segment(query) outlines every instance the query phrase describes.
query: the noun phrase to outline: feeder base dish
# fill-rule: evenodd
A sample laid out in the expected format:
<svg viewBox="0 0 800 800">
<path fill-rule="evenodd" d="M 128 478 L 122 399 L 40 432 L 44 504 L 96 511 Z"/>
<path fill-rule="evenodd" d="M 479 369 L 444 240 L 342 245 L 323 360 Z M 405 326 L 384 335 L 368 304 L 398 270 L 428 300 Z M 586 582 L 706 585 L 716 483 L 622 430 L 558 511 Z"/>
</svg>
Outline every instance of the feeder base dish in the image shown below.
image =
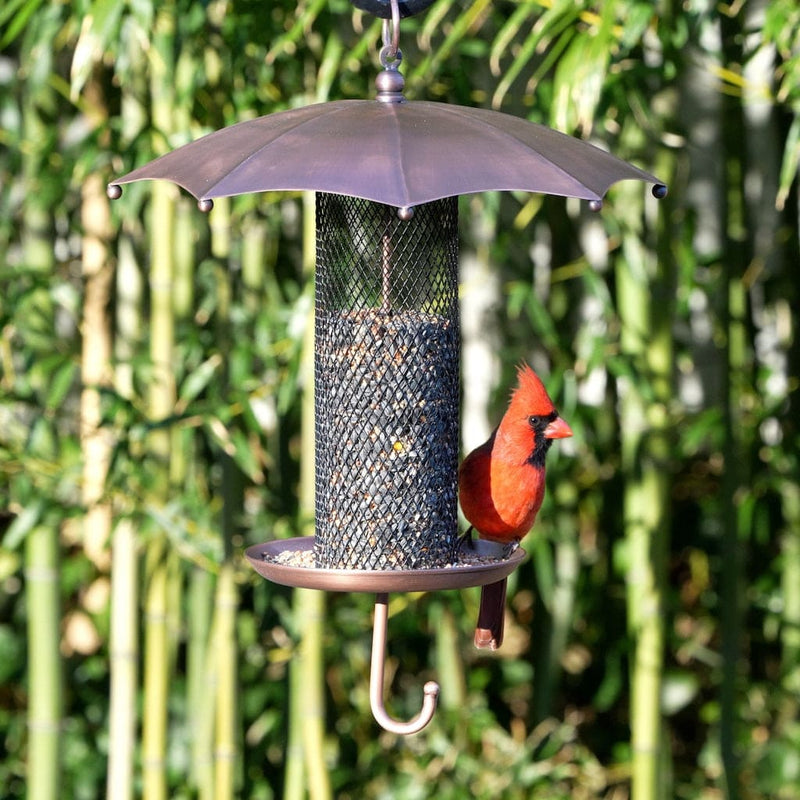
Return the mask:
<svg viewBox="0 0 800 800">
<path fill-rule="evenodd" d="M 267 580 L 286 586 L 333 591 L 379 593 L 430 591 L 465 588 L 490 584 L 504 579 L 519 566 L 526 556 L 524 549 L 518 548 L 507 558 L 497 558 L 497 545 L 479 540 L 474 542 L 476 563 L 459 564 L 442 568 L 407 570 L 374 570 L 328 569 L 282 563 L 278 559 L 286 559 L 287 554 L 302 562 L 307 556 L 310 564 L 314 548 L 314 536 L 308 536 L 272 541 L 251 546 L 244 553 L 254 569 Z"/>
</svg>

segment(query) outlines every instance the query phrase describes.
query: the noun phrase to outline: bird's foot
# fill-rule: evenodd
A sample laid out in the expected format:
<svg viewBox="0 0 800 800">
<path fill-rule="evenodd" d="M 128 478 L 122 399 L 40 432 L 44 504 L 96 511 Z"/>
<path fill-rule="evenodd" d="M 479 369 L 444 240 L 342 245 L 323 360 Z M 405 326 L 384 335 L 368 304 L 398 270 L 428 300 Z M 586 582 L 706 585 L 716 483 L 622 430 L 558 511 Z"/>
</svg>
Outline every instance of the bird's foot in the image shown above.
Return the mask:
<svg viewBox="0 0 800 800">
<path fill-rule="evenodd" d="M 456 542 L 455 551 L 457 556 L 461 554 L 465 549 L 474 552 L 476 548 L 472 534 L 474 529 L 471 525 L 462 535 L 457 538 Z"/>
<path fill-rule="evenodd" d="M 507 560 L 512 556 L 515 551 L 519 548 L 520 544 L 518 541 L 513 541 L 504 545 L 502 555 L 503 559 Z"/>
</svg>

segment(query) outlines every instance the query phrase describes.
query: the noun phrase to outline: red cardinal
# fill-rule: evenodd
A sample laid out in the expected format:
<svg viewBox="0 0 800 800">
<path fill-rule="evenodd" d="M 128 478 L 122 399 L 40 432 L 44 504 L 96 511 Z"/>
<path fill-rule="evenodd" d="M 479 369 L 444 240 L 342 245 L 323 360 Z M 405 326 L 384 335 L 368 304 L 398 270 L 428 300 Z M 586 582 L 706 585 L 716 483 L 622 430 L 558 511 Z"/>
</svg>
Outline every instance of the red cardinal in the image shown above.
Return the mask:
<svg viewBox="0 0 800 800">
<path fill-rule="evenodd" d="M 543 500 L 545 491 L 545 458 L 553 439 L 570 437 L 573 431 L 558 414 L 541 381 L 530 367 L 523 363 L 518 369 L 518 385 L 512 394 L 509 407 L 499 425 L 486 442 L 475 449 L 464 459 L 459 470 L 459 499 L 463 513 L 480 538 L 514 546 L 525 536 L 532 527 Z M 506 584 L 504 580 L 482 587 L 480 612 L 474 640 L 475 647 L 496 650 L 502 643 Z"/>
</svg>

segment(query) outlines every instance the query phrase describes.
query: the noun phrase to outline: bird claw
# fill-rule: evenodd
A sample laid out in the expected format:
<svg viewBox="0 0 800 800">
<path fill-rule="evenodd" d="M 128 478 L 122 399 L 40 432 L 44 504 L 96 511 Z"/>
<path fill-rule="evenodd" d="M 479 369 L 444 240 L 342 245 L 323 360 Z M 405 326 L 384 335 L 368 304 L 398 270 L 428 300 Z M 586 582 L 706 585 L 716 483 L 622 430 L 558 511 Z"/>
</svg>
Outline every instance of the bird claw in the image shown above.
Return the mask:
<svg viewBox="0 0 800 800">
<path fill-rule="evenodd" d="M 518 541 L 513 541 L 508 543 L 503 546 L 502 556 L 504 560 L 508 560 L 519 547 L 520 545 Z"/>
<path fill-rule="evenodd" d="M 473 526 L 470 526 L 464 533 L 457 538 L 456 542 L 455 551 L 457 556 L 461 554 L 464 551 L 465 547 L 469 550 L 473 552 L 476 550 L 476 545 L 472 535 L 473 533 Z"/>
</svg>

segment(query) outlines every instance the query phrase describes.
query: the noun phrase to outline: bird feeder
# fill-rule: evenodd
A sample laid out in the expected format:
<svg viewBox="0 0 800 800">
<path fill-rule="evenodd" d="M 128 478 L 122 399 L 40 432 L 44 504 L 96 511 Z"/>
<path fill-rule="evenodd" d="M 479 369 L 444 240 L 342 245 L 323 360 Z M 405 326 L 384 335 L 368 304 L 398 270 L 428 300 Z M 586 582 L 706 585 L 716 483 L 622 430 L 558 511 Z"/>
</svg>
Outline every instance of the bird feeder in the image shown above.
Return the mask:
<svg viewBox="0 0 800 800">
<path fill-rule="evenodd" d="M 433 0 L 353 0 L 354 4 L 385 18 L 376 99 L 335 101 L 282 112 L 232 125 L 157 159 L 108 185 L 111 198 L 120 197 L 122 184 L 143 179 L 169 179 L 193 193 L 201 209 L 209 211 L 216 197 L 271 190 L 316 190 L 315 408 L 316 508 L 315 535 L 254 545 L 245 552 L 250 563 L 266 579 L 284 585 L 332 591 L 367 592 L 376 594 L 370 693 L 373 715 L 385 729 L 406 735 L 421 730 L 433 717 L 439 688 L 433 681 L 425 685 L 422 711 L 408 723 L 391 719 L 383 705 L 388 594 L 394 592 L 458 589 L 503 581 L 525 558 L 522 548 L 500 557 L 483 541 L 465 563 L 458 547 L 457 490 L 459 426 L 458 195 L 488 190 L 522 190 L 583 198 L 596 210 L 611 183 L 627 178 L 650 182 L 658 198 L 667 190 L 655 177 L 580 140 L 499 112 L 404 99 L 398 42 L 400 17 L 425 9 Z"/>
</svg>

